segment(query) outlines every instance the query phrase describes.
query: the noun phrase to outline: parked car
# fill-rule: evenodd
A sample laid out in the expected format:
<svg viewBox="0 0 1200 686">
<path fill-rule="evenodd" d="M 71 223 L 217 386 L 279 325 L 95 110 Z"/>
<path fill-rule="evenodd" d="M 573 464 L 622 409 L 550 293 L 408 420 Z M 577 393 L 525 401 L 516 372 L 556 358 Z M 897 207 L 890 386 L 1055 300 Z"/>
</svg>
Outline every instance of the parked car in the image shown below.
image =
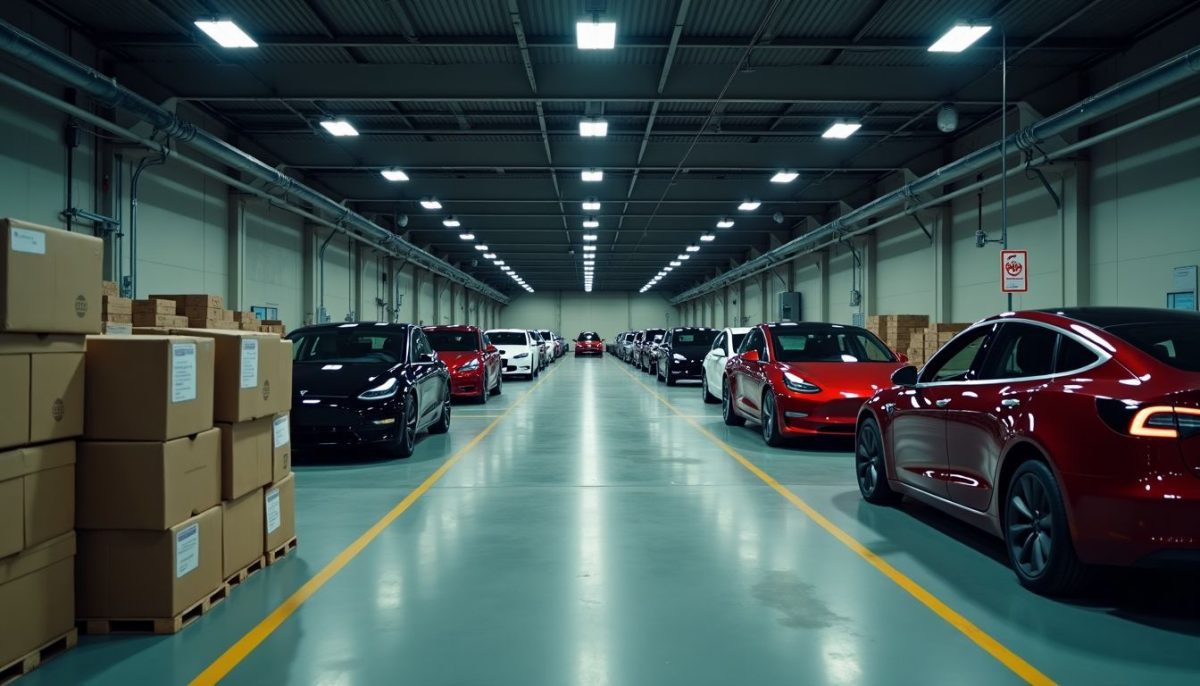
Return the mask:
<svg viewBox="0 0 1200 686">
<path fill-rule="evenodd" d="M 726 365 L 739 348 L 746 334 L 750 331 L 749 327 L 724 328 L 715 338 L 710 349 L 704 358 L 702 365 L 701 388 L 704 403 L 719 403 Z"/>
<path fill-rule="evenodd" d="M 862 497 L 880 505 L 908 495 L 1002 538 L 1010 562 L 1021 584 L 1038 593 L 1066 593 L 1080 585 L 1091 565 L 1145 566 L 1200 563 L 1200 356 L 1200 315 L 1194 312 L 1133 308 L 1073 308 L 1049 311 L 1007 313 L 980 322 L 953 338 L 919 371 L 909 366 L 894 374 L 895 387 L 881 390 L 863 406 L 857 425 L 856 468 Z"/>
<path fill-rule="evenodd" d="M 726 367 L 722 391 L 723 415 L 726 425 L 739 426 L 750 420 L 760 423 L 763 439 L 768 445 L 777 446 L 790 437 L 821 435 L 853 436 L 859 411 L 863 403 L 880 389 L 891 385 L 890 376 L 906 362 L 872 333 L 862 328 L 837 324 L 788 322 L 763 324 L 752 328 Z"/>
<path fill-rule="evenodd" d="M 425 333 L 416 325 L 368 322 L 310 325 L 293 331 L 286 337 L 293 341 L 293 406 L 291 412 L 292 441 L 297 451 L 328 448 L 382 447 L 395 457 L 408 457 L 413 453 L 418 432 L 427 429 L 432 433 L 445 433 L 449 429 L 451 417 L 450 371 L 430 346 Z"/>
<path fill-rule="evenodd" d="M 607 339 L 607 343 L 605 345 L 605 352 L 614 355 L 618 355 L 618 350 L 627 332 L 619 332 L 610 339 Z"/>
<path fill-rule="evenodd" d="M 561 349 L 553 333 L 549 330 L 541 330 L 537 332 L 546 343 L 548 351 L 548 362 L 555 362 L 561 355 Z"/>
<path fill-rule="evenodd" d="M 638 332 L 626 332 L 621 342 L 616 354 L 622 361 L 631 362 L 632 352 Z"/>
<path fill-rule="evenodd" d="M 555 333 L 554 335 L 557 342 L 559 346 L 559 351 L 561 355 L 564 355 L 571 350 L 569 344 L 566 340 L 561 334 Z"/>
<path fill-rule="evenodd" d="M 528 330 L 527 332 L 531 340 L 533 345 L 537 347 L 539 354 L 538 356 L 539 372 L 549 367 L 549 351 L 545 341 L 536 330 Z"/>
<path fill-rule="evenodd" d="M 516 329 L 495 329 L 484 332 L 489 341 L 497 347 L 502 359 L 502 374 L 518 376 L 524 376 L 531 380 L 539 374 L 541 368 L 539 347 L 529 331 Z"/>
<path fill-rule="evenodd" d="M 666 331 L 662 342 L 655 351 L 655 366 L 656 379 L 664 381 L 668 386 L 674 385 L 681 379 L 699 379 L 702 375 L 702 362 L 719 331 L 708 327 L 676 327 Z"/>
<path fill-rule="evenodd" d="M 603 356 L 604 346 L 604 342 L 597 332 L 589 331 L 585 331 L 579 333 L 575 341 L 575 358 L 586 354 Z"/>
<path fill-rule="evenodd" d="M 665 333 L 665 329 L 647 329 L 634 350 L 635 362 L 635 366 L 647 373 L 653 373 L 653 350 L 662 339 L 663 334 Z"/>
<path fill-rule="evenodd" d="M 423 330 L 430 344 L 439 357 L 449 367 L 452 397 L 469 398 L 481 403 L 486 403 L 490 395 L 499 395 L 502 391 L 501 357 L 496 347 L 488 342 L 481 330 L 474 326 L 463 325 L 459 326 L 425 326 Z"/>
</svg>

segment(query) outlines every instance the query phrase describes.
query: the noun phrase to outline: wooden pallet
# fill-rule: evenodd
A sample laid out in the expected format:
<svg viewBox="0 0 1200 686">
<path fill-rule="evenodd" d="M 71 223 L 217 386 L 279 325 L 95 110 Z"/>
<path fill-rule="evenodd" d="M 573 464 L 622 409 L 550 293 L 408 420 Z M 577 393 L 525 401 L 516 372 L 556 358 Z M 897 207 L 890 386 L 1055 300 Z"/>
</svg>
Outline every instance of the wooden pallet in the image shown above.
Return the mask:
<svg viewBox="0 0 1200 686">
<path fill-rule="evenodd" d="M 121 619 L 83 619 L 78 622 L 85 634 L 104 635 L 116 633 L 171 634 L 177 633 L 206 614 L 214 607 L 227 598 L 230 587 L 223 582 L 220 587 L 174 617 L 167 618 Z"/>
<path fill-rule="evenodd" d="M 272 551 L 268 551 L 266 555 L 266 564 L 269 566 L 278 562 L 293 552 L 298 547 L 298 538 L 292 537 L 291 539 Z"/>
<path fill-rule="evenodd" d="M 265 568 L 266 564 L 266 560 L 265 556 L 259 556 L 254 562 L 230 576 L 225 582 L 227 589 L 231 590 L 236 587 L 245 582 L 249 577 Z"/>
<path fill-rule="evenodd" d="M 78 639 L 78 630 L 73 628 L 64 634 L 10 663 L 0 667 L 0 685 L 7 684 L 32 671 L 38 667 L 44 662 L 76 646 Z"/>
</svg>

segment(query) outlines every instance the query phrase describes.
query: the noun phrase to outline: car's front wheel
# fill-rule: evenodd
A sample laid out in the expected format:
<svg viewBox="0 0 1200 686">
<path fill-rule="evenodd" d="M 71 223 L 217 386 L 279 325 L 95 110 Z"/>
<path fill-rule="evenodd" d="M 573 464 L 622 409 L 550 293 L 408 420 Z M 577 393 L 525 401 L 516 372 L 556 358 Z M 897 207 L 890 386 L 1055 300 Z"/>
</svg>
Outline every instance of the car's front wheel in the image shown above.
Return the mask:
<svg viewBox="0 0 1200 686">
<path fill-rule="evenodd" d="M 1066 594 L 1078 589 L 1085 581 L 1087 567 L 1078 559 L 1071 540 L 1062 497 L 1053 473 L 1045 463 L 1031 459 L 1019 466 L 1009 480 L 1004 506 L 1004 537 L 1010 562 L 1021 584 L 1036 593 L 1051 595 Z"/>
<path fill-rule="evenodd" d="M 502 395 L 503 377 L 502 372 L 497 374 L 496 384 L 494 389 L 492 390 L 492 394 L 497 395 Z"/>
<path fill-rule="evenodd" d="M 733 405 L 732 392 L 728 381 L 723 381 L 722 394 L 722 412 L 724 423 L 729 426 L 741 426 L 745 424 L 745 419 L 736 413 Z"/>
<path fill-rule="evenodd" d="M 720 398 L 716 397 L 710 392 L 707 380 L 706 374 L 702 372 L 701 383 L 703 402 L 707 404 L 714 404 L 720 402 Z"/>
<path fill-rule="evenodd" d="M 663 370 L 663 377 L 665 382 L 667 386 L 675 386 L 677 382 L 677 379 L 672 378 L 671 373 L 670 365 L 668 363 Z"/>
<path fill-rule="evenodd" d="M 763 439 L 768 446 L 775 447 L 781 446 L 785 440 L 779 425 L 775 398 L 769 388 L 764 394 L 760 405 L 761 409 L 761 427 Z"/>
<path fill-rule="evenodd" d="M 401 420 L 401 424 L 391 450 L 394 458 L 408 458 L 413 454 L 415 446 L 417 430 L 417 416 L 416 399 L 414 394 L 410 393 L 404 398 Z"/>
<path fill-rule="evenodd" d="M 888 483 L 886 465 L 881 434 L 878 424 L 873 418 L 866 418 L 859 424 L 856 437 L 855 462 L 857 479 L 862 497 L 868 502 L 880 505 L 888 505 L 898 503 L 901 496 L 893 491 Z"/>
</svg>

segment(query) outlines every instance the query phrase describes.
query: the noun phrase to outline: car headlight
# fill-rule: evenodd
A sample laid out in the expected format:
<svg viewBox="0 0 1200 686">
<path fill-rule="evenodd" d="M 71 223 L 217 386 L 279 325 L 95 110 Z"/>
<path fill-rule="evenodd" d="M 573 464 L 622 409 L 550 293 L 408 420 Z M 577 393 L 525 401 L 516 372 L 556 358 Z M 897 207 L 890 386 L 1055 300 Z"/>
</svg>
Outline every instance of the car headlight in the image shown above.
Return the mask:
<svg viewBox="0 0 1200 686">
<path fill-rule="evenodd" d="M 686 361 L 687 359 L 686 357 L 681 354 L 677 353 L 672 354 L 672 359 L 676 361 Z"/>
<path fill-rule="evenodd" d="M 811 394 L 822 392 L 819 387 L 789 372 L 785 372 L 783 376 L 785 385 L 788 389 L 797 392 Z"/>
<path fill-rule="evenodd" d="M 480 366 L 480 362 L 478 358 L 477 358 L 470 361 L 464 365 L 459 368 L 459 372 L 467 372 L 477 370 Z"/>
<path fill-rule="evenodd" d="M 513 359 L 520 359 L 529 357 L 529 353 L 527 352 L 523 352 L 525 353 L 520 353 L 516 355 L 515 355 Z"/>
<path fill-rule="evenodd" d="M 399 383 L 395 377 L 391 377 L 378 386 L 363 392 L 359 394 L 358 398 L 362 400 L 379 400 L 393 397 L 397 394 L 399 387 Z"/>
</svg>

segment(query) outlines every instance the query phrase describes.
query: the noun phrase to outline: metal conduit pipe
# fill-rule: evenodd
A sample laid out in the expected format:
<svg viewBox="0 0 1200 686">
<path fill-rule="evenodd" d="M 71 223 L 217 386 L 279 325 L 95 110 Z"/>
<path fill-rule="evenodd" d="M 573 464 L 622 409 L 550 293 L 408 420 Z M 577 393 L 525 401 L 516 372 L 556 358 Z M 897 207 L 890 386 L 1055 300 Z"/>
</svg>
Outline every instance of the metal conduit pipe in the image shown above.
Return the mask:
<svg viewBox="0 0 1200 686">
<path fill-rule="evenodd" d="M 879 197 L 837 219 L 741 265 L 724 274 L 674 297 L 670 303 L 677 305 L 741 280 L 793 255 L 810 250 L 815 245 L 841 235 L 846 227 L 864 220 L 923 192 L 936 191 L 958 178 L 999 162 L 1005 149 L 1021 151 L 1032 149 L 1048 139 L 1068 132 L 1138 101 L 1142 98 L 1195 75 L 1200 69 L 1200 47 L 1193 47 L 1187 51 L 1133 76 L 1004 138 L 967 155 L 907 184 L 902 188 Z"/>
<path fill-rule="evenodd" d="M 500 292 L 343 206 L 336 201 L 207 132 L 119 84 L 114 80 L 41 42 L 7 22 L 0 21 L 0 52 L 55 77 L 107 106 L 121 109 L 136 116 L 165 134 L 232 168 L 279 188 L 311 206 L 314 210 L 334 217 L 334 222 L 369 236 L 382 245 L 399 247 L 383 249 L 393 255 L 410 250 L 414 261 L 431 271 L 482 293 L 504 304 L 510 299 Z"/>
</svg>

